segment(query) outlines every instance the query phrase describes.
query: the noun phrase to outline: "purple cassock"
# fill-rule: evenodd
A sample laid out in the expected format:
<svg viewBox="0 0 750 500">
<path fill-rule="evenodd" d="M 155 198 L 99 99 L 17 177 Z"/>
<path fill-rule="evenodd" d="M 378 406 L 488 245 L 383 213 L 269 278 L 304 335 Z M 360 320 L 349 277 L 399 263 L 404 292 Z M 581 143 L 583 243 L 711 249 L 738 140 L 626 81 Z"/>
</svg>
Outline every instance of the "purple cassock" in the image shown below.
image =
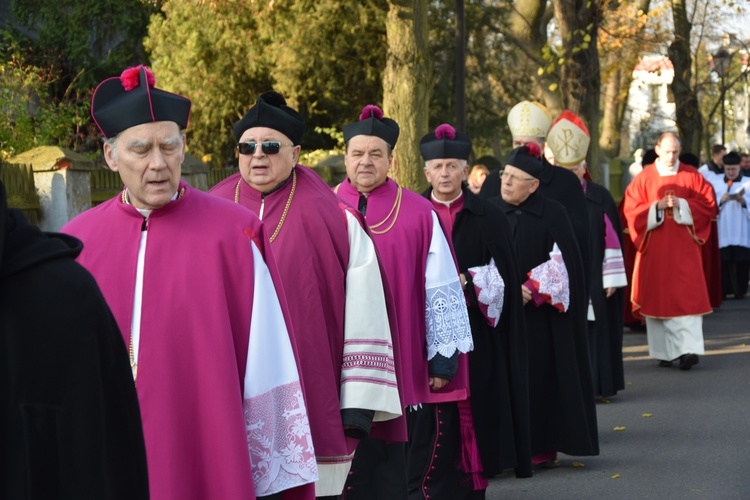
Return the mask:
<svg viewBox="0 0 750 500">
<path fill-rule="evenodd" d="M 317 474 L 309 426 L 292 343 L 284 323 L 285 300 L 277 295 L 278 274 L 265 237 L 265 229 L 255 216 L 243 209 L 192 188 L 182 181 L 175 199 L 163 207 L 144 214 L 126 202 L 126 192 L 80 215 L 62 229 L 84 241 L 84 249 L 78 260 L 94 275 L 130 348 L 145 437 L 151 498 L 157 500 L 199 500 L 210 498 L 245 500 L 315 482 Z M 311 499 L 311 485 L 305 487 Z"/>
<path fill-rule="evenodd" d="M 393 295 L 398 325 L 399 380 L 405 405 L 409 406 L 465 399 L 468 392 L 468 379 L 462 376 L 456 377 L 443 390 L 432 392 L 429 387 L 428 361 L 438 353 L 449 358 L 457 351 L 464 353 L 470 351 L 473 346 L 464 296 L 460 284 L 454 259 L 437 217 L 429 201 L 389 180 L 367 194 L 366 219 L 386 273 Z M 359 205 L 360 192 L 346 179 L 335 189 L 339 197 L 354 207 Z M 379 426 L 374 429 L 372 436 L 389 441 L 405 440 L 405 429 Z"/>
<path fill-rule="evenodd" d="M 264 221 L 288 301 L 293 334 L 300 353 L 300 364 L 320 476 L 316 489 L 317 496 L 338 495 L 342 491 L 358 441 L 345 436 L 342 421 L 342 409 L 369 410 L 375 411 L 374 422 L 396 419 L 401 413 L 389 322 L 385 300 L 385 290 L 374 245 L 362 227 L 357 214 L 331 192 L 329 187 L 314 171 L 296 164 L 289 178 L 278 187 L 265 195 L 249 186 L 238 172 L 210 190 L 213 195 L 234 201 L 258 214 Z"/>
</svg>

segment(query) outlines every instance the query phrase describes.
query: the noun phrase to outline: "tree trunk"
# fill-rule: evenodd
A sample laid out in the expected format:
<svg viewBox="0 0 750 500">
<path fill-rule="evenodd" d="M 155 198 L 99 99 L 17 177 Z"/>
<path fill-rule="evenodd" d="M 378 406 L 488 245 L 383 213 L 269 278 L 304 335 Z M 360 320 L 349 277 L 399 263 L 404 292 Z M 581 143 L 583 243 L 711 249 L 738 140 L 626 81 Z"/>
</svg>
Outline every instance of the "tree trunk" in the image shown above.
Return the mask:
<svg viewBox="0 0 750 500">
<path fill-rule="evenodd" d="M 383 79 L 384 96 L 383 101 L 383 108 L 385 116 L 392 118 L 399 124 L 400 132 L 397 146 L 394 151 L 395 158 L 390 174 L 401 186 L 420 192 L 427 184 L 423 171 L 423 162 L 418 145 L 421 137 L 428 132 L 429 109 L 433 80 L 428 47 L 429 24 L 427 17 L 428 7 L 427 0 L 391 0 L 389 4 L 386 27 L 388 50 L 386 67 Z"/>
<path fill-rule="evenodd" d="M 599 0 L 553 0 L 554 11 L 560 32 L 560 37 L 563 41 L 563 52 L 560 59 L 565 59 L 560 69 L 560 94 L 562 98 L 563 108 L 571 110 L 585 121 L 591 136 L 588 159 L 589 169 L 594 178 L 602 182 L 600 169 L 601 157 L 599 146 L 599 119 L 600 73 L 597 36 L 600 19 Z"/>
<path fill-rule="evenodd" d="M 689 43 L 692 26 L 688 19 L 684 0 L 672 0 L 672 9 L 675 32 L 675 38 L 668 48 L 668 54 L 674 69 L 674 78 L 671 87 L 675 99 L 676 113 L 676 121 L 683 151 L 699 154 L 701 145 L 702 128 L 702 119 L 695 90 L 692 84 L 692 57 Z"/>
<path fill-rule="evenodd" d="M 626 150 L 629 146 L 629 139 L 628 134 L 623 134 L 625 110 L 627 105 L 633 70 L 637 64 L 641 55 L 641 51 L 631 49 L 608 53 L 607 67 L 616 69 L 611 71 L 604 87 L 603 106 L 603 114 L 601 124 L 602 133 L 598 142 L 603 154 L 609 157 L 625 156 L 630 154 Z M 639 16 L 646 14 L 650 8 L 650 0 L 640 0 L 638 7 Z M 638 41 L 643 35 L 646 23 L 644 22 L 633 34 L 633 39 Z M 627 60 L 623 60 L 623 51 Z"/>
<path fill-rule="evenodd" d="M 511 39 L 534 65 L 537 69 L 548 67 L 548 61 L 544 55 L 544 49 L 547 43 L 547 27 L 551 16 L 546 8 L 547 0 L 515 0 L 513 9 L 508 20 L 508 28 Z M 538 87 L 538 92 L 529 91 L 529 100 L 534 93 L 540 95 L 543 102 L 554 117 L 563 110 L 559 93 L 559 89 L 553 86 L 558 83 L 558 73 L 554 71 L 550 72 L 544 71 L 541 75 L 534 70 L 533 77 Z"/>
</svg>

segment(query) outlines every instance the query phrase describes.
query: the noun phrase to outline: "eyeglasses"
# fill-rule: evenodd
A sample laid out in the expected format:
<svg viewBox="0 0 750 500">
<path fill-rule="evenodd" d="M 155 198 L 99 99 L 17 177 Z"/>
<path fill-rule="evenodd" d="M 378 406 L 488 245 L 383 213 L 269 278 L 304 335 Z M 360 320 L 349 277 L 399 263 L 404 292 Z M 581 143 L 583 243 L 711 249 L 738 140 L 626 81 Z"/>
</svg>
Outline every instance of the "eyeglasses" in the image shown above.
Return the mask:
<svg viewBox="0 0 750 500">
<path fill-rule="evenodd" d="M 524 178 L 516 176 L 510 173 L 504 171 L 503 170 L 499 176 L 503 179 L 509 179 L 513 183 L 521 181 L 530 181 L 537 180 L 533 177 L 528 177 Z"/>
<path fill-rule="evenodd" d="M 276 141 L 267 141 L 260 143 L 263 153 L 267 155 L 271 155 L 278 154 L 282 146 L 293 146 L 293 144 L 287 143 L 283 143 Z M 255 153 L 258 143 L 254 142 L 240 142 L 238 146 L 239 153 L 245 155 L 252 155 Z"/>
</svg>

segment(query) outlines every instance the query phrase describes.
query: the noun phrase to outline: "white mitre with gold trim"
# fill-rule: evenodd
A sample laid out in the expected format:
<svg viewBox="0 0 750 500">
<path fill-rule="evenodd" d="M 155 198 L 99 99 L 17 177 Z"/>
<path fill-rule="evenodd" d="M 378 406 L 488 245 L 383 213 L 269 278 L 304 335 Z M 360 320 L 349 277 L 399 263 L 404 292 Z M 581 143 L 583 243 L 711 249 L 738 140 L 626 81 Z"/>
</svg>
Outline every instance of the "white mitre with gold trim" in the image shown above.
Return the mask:
<svg viewBox="0 0 750 500">
<path fill-rule="evenodd" d="M 552 125 L 547 135 L 546 144 L 552 151 L 554 155 L 556 164 L 562 166 L 578 166 L 586 157 L 590 143 L 590 135 L 586 126 L 580 118 L 569 110 L 565 110 L 555 121 Z"/>
<path fill-rule="evenodd" d="M 537 102 L 527 101 L 522 101 L 514 106 L 508 115 L 507 120 L 511 133 L 513 137 L 534 137 L 543 138 L 546 136 L 552 122 L 551 114 L 545 106 Z"/>
</svg>

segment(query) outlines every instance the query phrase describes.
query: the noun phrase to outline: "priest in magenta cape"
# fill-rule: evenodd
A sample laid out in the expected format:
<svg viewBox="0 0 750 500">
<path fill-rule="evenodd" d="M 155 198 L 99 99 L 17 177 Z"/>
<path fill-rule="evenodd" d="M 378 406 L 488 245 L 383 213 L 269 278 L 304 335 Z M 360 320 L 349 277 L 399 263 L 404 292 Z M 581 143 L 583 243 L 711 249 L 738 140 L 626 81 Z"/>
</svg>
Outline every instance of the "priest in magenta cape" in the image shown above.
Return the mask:
<svg viewBox="0 0 750 500">
<path fill-rule="evenodd" d="M 129 347 L 130 360 L 140 405 L 146 446 L 150 491 L 152 500 L 204 500 L 208 498 L 243 500 L 284 492 L 291 498 L 311 498 L 317 472 L 302 388 L 284 315 L 285 303 L 262 223 L 247 210 L 194 189 L 180 179 L 191 101 L 156 88 L 153 74 L 141 65 L 100 83 L 92 99 L 92 116 L 105 137 L 104 156 L 111 169 L 119 173 L 126 187 L 118 196 L 78 216 L 62 229 L 85 243 L 79 261 L 94 275 Z"/>
<path fill-rule="evenodd" d="M 426 415 L 421 411 L 423 433 L 433 431 L 431 439 L 442 451 L 439 457 L 423 461 L 422 487 L 437 498 L 475 498 L 478 491 L 486 489 L 487 479 L 514 467 L 517 477 L 531 477 L 531 458 L 529 430 L 527 349 L 520 276 L 509 224 L 506 217 L 496 206 L 472 193 L 463 182 L 469 171 L 467 161 L 471 152 L 471 141 L 467 135 L 456 131 L 450 124 L 443 124 L 420 140 L 420 151 L 426 163 L 424 171 L 431 186 L 424 194 L 431 202 L 442 223 L 455 254 L 468 306 L 474 350 L 467 354 L 470 395 L 465 400 L 435 404 L 439 413 Z M 435 445 L 425 450 L 431 454 Z"/>
<path fill-rule="evenodd" d="M 360 120 L 342 127 L 347 145 L 345 160 L 348 179 L 335 188 L 339 196 L 364 214 L 390 284 L 398 323 L 399 382 L 404 404 L 408 406 L 465 399 L 468 394 L 468 382 L 465 376 L 458 377 L 446 386 L 456 373 L 459 354 L 470 351 L 473 347 L 465 302 L 455 263 L 438 218 L 429 201 L 401 186 L 387 177 L 399 131 L 397 122 L 383 116 L 382 109 L 368 104 L 360 115 Z M 379 498 L 403 498 L 402 482 L 406 481 L 403 444 L 397 443 L 406 437 L 394 427 L 376 428 L 371 439 L 366 440 L 358 447 L 351 475 L 347 483 L 347 494 L 356 499 Z M 414 437 L 409 433 L 410 448 Z M 407 417 L 416 411 L 408 410 Z"/>
<path fill-rule="evenodd" d="M 582 119 L 566 109 L 554 122 L 547 135 L 547 145 L 553 153 L 556 165 L 570 170 L 577 176 L 585 193 L 588 206 L 590 235 L 589 250 L 591 268 L 589 294 L 590 300 L 588 310 L 589 345 L 591 357 L 593 382 L 596 396 L 604 397 L 614 395 L 625 388 L 622 348 L 623 338 L 623 287 L 627 285 L 627 280 L 621 241 L 622 231 L 618 209 L 609 191 L 602 186 L 593 182 L 587 172 L 586 159 L 590 142 L 590 134 Z"/>
<path fill-rule="evenodd" d="M 704 353 L 702 315 L 712 312 L 702 265 L 701 248 L 710 232 L 711 220 L 715 216 L 716 206 L 712 187 L 694 167 L 679 163 L 680 141 L 673 133 L 666 133 L 660 137 L 655 149 L 658 157 L 653 167 L 644 169 L 628 186 L 625 193 L 623 209 L 631 238 L 637 249 L 632 286 L 632 310 L 645 317 L 650 355 L 660 361 L 661 366 L 670 367 L 673 361 L 679 359 L 681 368 L 687 370 L 699 362 L 698 355 Z"/>
<path fill-rule="evenodd" d="M 524 283 L 523 290 L 529 365 L 529 388 L 532 462 L 543 467 L 558 466 L 557 451 L 572 455 L 599 455 L 597 420 L 590 365 L 586 323 L 587 297 L 583 283 L 585 279 L 575 236 L 565 208 L 558 203 L 538 193 L 539 178 L 543 170 L 540 147 L 533 143 L 513 150 L 502 174 L 501 198 L 495 200 L 510 221 Z"/>
<path fill-rule="evenodd" d="M 233 128 L 240 155 L 240 171 L 213 188 L 211 193 L 248 208 L 262 219 L 266 225 L 290 309 L 292 329 L 297 343 L 320 479 L 316 486 L 316 496 L 336 496 L 342 492 L 357 441 L 369 433 L 372 423 L 397 418 L 402 410 L 398 392 L 389 320 L 385 300 L 385 290 L 374 245 L 363 228 L 356 212 L 339 200 L 315 172 L 297 163 L 305 124 L 303 119 L 277 92 L 269 91 L 260 96 L 256 103 Z"/>
</svg>

